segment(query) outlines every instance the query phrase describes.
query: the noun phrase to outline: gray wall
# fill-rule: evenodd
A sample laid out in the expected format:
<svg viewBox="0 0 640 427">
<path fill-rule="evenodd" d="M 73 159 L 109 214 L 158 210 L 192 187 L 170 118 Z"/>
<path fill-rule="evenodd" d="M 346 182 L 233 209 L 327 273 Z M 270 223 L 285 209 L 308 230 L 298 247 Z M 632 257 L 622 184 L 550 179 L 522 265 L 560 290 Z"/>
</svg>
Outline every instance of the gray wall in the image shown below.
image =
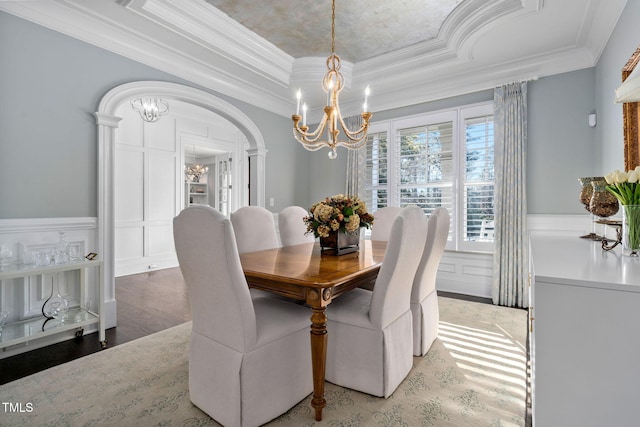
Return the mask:
<svg viewBox="0 0 640 427">
<path fill-rule="evenodd" d="M 597 174 L 597 151 L 595 143 L 595 129 L 588 126 L 588 115 L 595 111 L 594 96 L 595 70 L 591 68 L 539 79 L 528 84 L 527 194 L 528 212 L 532 214 L 580 214 L 586 212 L 577 199 L 581 188 L 576 178 Z"/>
<path fill-rule="evenodd" d="M 615 90 L 621 83 L 621 69 L 640 44 L 640 1 L 630 0 L 627 4 L 596 67 L 596 78 L 595 95 L 598 117 L 598 125 L 596 129 L 596 143 L 598 151 L 597 175 L 604 175 L 615 169 L 624 169 L 622 105 L 614 103 Z"/>
<path fill-rule="evenodd" d="M 96 125 L 93 115 L 102 96 L 116 85 L 139 80 L 162 80 L 198 87 L 176 77 L 0 11 L 0 143 L 0 218 L 93 217 L 97 215 L 96 187 L 97 183 L 97 149 Z M 266 195 L 275 199 L 274 211 L 294 203 L 294 195 L 308 192 L 308 175 L 304 173 L 308 159 L 304 150 L 297 146 L 291 135 L 291 120 L 200 87 L 237 106 L 254 121 L 262 133 L 268 152 L 266 159 Z"/>
</svg>

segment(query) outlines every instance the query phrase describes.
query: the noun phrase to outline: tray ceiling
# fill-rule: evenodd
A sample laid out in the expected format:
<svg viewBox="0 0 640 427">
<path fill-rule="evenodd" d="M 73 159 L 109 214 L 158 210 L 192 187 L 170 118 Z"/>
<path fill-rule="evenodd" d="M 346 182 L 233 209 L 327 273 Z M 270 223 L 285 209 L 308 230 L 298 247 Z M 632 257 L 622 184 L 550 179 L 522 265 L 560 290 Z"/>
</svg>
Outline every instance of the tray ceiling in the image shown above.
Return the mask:
<svg viewBox="0 0 640 427">
<path fill-rule="evenodd" d="M 340 96 L 343 115 L 359 111 L 365 86 L 371 86 L 370 103 L 374 112 L 492 88 L 502 83 L 531 79 L 595 66 L 625 5 L 627 0 L 336 0 L 336 53 L 341 56 L 347 86 Z M 320 84 L 330 46 L 331 2 L 314 0 L 280 0 L 276 2 L 258 2 L 247 0 L 6 0 L 0 2 L 0 10 L 7 12 L 182 78 L 209 89 L 288 117 L 295 108 L 295 91 L 301 87 L 314 115 L 322 108 L 324 97 Z"/>
</svg>

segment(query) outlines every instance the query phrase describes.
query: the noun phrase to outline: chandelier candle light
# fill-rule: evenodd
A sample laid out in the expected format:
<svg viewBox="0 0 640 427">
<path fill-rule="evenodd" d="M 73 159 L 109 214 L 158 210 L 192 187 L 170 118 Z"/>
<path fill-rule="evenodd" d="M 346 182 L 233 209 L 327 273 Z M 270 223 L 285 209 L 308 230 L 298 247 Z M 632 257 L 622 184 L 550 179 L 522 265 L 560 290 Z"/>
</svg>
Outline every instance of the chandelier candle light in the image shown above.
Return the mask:
<svg viewBox="0 0 640 427">
<path fill-rule="evenodd" d="M 341 145 L 351 149 L 361 148 L 366 142 L 368 126 L 372 113 L 368 111 L 368 98 L 370 91 L 368 85 L 365 91 L 365 99 L 363 107 L 364 112 L 361 113 L 362 121 L 360 128 L 354 131 L 350 131 L 345 124 L 340 111 L 338 96 L 344 85 L 344 78 L 340 71 L 341 65 L 339 56 L 335 54 L 335 0 L 332 0 L 332 20 L 331 43 L 331 53 L 326 61 L 327 71 L 322 82 L 322 88 L 327 94 L 327 104 L 324 108 L 324 115 L 316 130 L 312 132 L 308 132 L 306 113 L 307 107 L 305 103 L 302 104 L 303 117 L 300 116 L 302 94 L 300 90 L 297 91 L 297 103 L 296 114 L 292 115 L 294 136 L 307 150 L 314 151 L 327 145 L 331 150 L 328 155 L 330 159 L 335 159 L 337 155 L 336 148 Z M 341 140 L 337 137 L 340 133 L 340 127 L 347 139 Z M 327 130 L 326 139 L 322 140 L 321 138 L 325 129 Z"/>
</svg>

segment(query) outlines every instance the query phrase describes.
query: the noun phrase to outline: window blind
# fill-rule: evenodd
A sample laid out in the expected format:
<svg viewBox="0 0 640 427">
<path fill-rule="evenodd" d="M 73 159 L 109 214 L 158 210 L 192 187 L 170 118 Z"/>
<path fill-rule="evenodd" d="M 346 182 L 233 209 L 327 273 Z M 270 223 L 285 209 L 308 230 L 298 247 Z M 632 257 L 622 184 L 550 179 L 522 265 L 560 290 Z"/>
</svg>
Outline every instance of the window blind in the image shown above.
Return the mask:
<svg viewBox="0 0 640 427">
<path fill-rule="evenodd" d="M 366 176 L 365 180 L 364 199 L 368 207 L 368 212 L 374 212 L 379 209 L 389 205 L 388 182 L 388 136 L 386 131 L 383 132 L 371 133 L 368 136 L 365 153 L 365 172 Z"/>
<path fill-rule="evenodd" d="M 403 129 L 399 129 L 397 133 L 397 145 L 399 152 L 397 159 L 397 169 L 399 176 L 399 205 L 403 207 L 409 205 L 418 205 L 428 215 L 436 208 L 442 206 L 451 210 L 453 202 L 453 121 L 439 123 Z"/>
<path fill-rule="evenodd" d="M 428 216 L 438 207 L 445 207 L 450 213 L 450 230 L 447 248 L 453 250 L 491 251 L 493 242 L 494 166 L 493 104 L 488 102 L 479 104 L 397 119 L 372 125 L 365 150 L 361 152 L 365 157 L 365 200 L 373 213 L 380 207 L 418 205 Z"/>
</svg>

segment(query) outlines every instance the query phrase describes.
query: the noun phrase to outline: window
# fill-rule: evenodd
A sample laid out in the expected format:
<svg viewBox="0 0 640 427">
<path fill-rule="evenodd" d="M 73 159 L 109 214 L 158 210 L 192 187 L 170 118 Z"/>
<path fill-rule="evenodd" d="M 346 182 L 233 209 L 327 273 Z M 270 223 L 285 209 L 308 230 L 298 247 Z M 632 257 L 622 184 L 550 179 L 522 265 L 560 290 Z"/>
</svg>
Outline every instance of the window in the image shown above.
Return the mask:
<svg viewBox="0 0 640 427">
<path fill-rule="evenodd" d="M 428 214 L 438 207 L 447 207 L 451 216 L 451 227 L 447 248 L 452 250 L 491 251 L 493 240 L 494 158 L 493 119 L 493 103 L 485 103 L 379 123 L 371 123 L 366 149 L 361 151 L 365 163 L 364 196 L 371 213 L 384 206 L 397 206 L 418 205 Z"/>
<path fill-rule="evenodd" d="M 388 206 L 388 163 L 387 136 L 387 132 L 378 132 L 380 133 L 369 132 L 366 146 L 365 163 L 365 199 L 369 211 L 373 212 L 378 209 Z"/>
</svg>

